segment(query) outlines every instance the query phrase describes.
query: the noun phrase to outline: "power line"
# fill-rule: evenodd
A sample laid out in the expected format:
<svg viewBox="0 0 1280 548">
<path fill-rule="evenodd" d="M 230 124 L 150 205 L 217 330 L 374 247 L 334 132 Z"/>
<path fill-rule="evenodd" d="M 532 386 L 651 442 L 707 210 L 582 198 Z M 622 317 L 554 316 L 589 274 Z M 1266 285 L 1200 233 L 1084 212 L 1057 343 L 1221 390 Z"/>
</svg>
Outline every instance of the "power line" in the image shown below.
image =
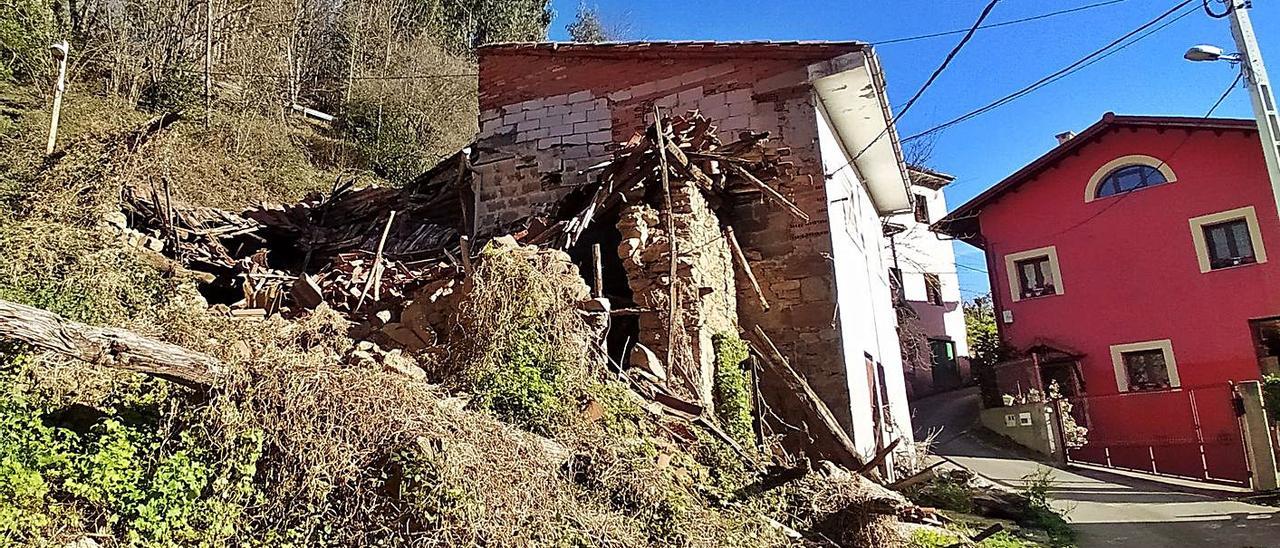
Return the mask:
<svg viewBox="0 0 1280 548">
<path fill-rule="evenodd" d="M 1056 237 L 1079 227 L 1100 216 L 1121 203 L 1134 193 L 1130 191 L 1125 193 L 1102 209 L 1079 222 L 1049 236 Z M 1208 119 L 1234 90 L 1243 77 L 1243 72 L 1241 71 L 1201 119 Z M 1154 169 L 1158 170 L 1166 165 L 1167 161 L 1173 157 L 1190 139 L 1192 133 L 1188 132 L 1182 139 L 1160 162 Z"/>
<path fill-rule="evenodd" d="M 1173 19 L 1145 33 L 1145 31 L 1189 4 L 1195 0 L 1184 0 L 1160 15 L 1061 69 L 1001 98 L 949 121 L 903 139 L 902 142 L 908 142 L 948 128 L 1000 107 L 1078 71 L 1122 50 L 1187 16 L 1199 9 L 1193 8 L 1178 15 Z M 1139 33 L 1144 33 L 1128 42 L 1125 42 Z"/>
<path fill-rule="evenodd" d="M 1034 21 L 1116 4 L 1129 0 L 1109 0 L 1096 3 L 1018 19 L 993 23 L 976 27 L 980 30 L 995 28 Z M 895 44 L 966 33 L 967 29 L 952 30 L 921 35 L 897 38 L 871 42 L 872 45 L 879 46 Z"/>
<path fill-rule="evenodd" d="M 941 74 L 969 41 L 1000 0 L 991 0 L 985 7 L 978 18 L 956 45 L 952 49 L 924 83 L 895 116 L 894 115 L 884 129 L 848 162 L 832 172 L 828 176 L 840 171 L 857 161 L 860 157 L 876 143 L 890 133 L 899 119 L 906 113 Z"/>
</svg>

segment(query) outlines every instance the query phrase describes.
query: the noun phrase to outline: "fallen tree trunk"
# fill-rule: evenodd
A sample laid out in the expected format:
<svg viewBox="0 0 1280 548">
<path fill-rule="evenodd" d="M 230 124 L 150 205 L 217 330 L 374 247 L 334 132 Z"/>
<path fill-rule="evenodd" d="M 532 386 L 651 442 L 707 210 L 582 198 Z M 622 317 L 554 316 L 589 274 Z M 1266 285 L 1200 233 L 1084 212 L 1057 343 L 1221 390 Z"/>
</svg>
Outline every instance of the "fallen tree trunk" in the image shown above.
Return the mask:
<svg viewBox="0 0 1280 548">
<path fill-rule="evenodd" d="M 52 312 L 7 301 L 0 300 L 0 338 L 24 342 L 38 348 L 81 360 L 94 365 L 142 373 L 162 378 L 193 387 L 209 387 L 226 371 L 221 361 L 210 356 L 175 345 L 139 335 L 123 329 L 95 327 L 68 320 Z"/>
</svg>

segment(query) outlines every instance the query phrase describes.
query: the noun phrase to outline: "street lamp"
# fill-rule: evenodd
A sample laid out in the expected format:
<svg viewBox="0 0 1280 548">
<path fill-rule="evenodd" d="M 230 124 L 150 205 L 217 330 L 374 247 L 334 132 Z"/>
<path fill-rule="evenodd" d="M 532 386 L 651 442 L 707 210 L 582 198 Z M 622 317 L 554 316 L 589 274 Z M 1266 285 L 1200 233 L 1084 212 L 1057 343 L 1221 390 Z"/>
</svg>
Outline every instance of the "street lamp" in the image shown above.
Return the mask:
<svg viewBox="0 0 1280 548">
<path fill-rule="evenodd" d="M 69 54 L 69 45 L 64 41 L 50 45 L 50 52 L 59 65 L 58 77 L 54 92 L 55 92 L 49 135 L 47 146 L 46 155 L 52 155 L 55 148 L 62 99 L 65 88 L 66 67 Z"/>
<path fill-rule="evenodd" d="M 1223 60 L 1235 63 L 1241 61 L 1240 54 L 1225 54 L 1221 48 L 1216 46 L 1202 44 L 1191 47 L 1184 55 L 1184 59 L 1191 61 L 1216 61 Z"/>
<path fill-rule="evenodd" d="M 1212 14 L 1215 18 L 1227 18 L 1238 53 L 1227 54 L 1219 47 L 1211 45 L 1195 45 L 1184 54 L 1184 58 L 1191 61 L 1227 61 L 1239 65 L 1250 95 L 1264 158 L 1277 207 L 1280 211 L 1280 113 L 1277 109 L 1267 73 L 1249 15 L 1250 5 L 1249 0 L 1224 0 L 1228 10 L 1221 15 Z M 1278 483 L 1274 475 L 1268 483 Z"/>
</svg>

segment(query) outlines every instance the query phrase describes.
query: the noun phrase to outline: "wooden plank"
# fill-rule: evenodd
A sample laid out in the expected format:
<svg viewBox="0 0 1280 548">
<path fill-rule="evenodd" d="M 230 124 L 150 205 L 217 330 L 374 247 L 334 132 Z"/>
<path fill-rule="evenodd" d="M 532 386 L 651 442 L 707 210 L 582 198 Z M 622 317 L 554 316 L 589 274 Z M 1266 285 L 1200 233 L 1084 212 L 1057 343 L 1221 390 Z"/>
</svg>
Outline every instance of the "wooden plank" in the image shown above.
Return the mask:
<svg viewBox="0 0 1280 548">
<path fill-rule="evenodd" d="M 769 197 L 780 204 L 785 208 L 794 216 L 806 222 L 810 219 L 808 215 L 796 205 L 782 195 L 777 191 L 762 181 L 757 178 L 748 171 L 735 163 L 727 162 L 726 164 L 731 170 L 740 175 L 746 180 L 763 191 Z"/>
<path fill-rule="evenodd" d="M 724 234 L 735 261 L 748 279 L 761 305 L 764 310 L 769 310 L 770 306 L 740 246 L 732 227 L 725 227 Z"/>
<path fill-rule="evenodd" d="M 817 418 L 820 426 L 831 439 L 839 454 L 829 455 L 836 463 L 853 470 L 860 469 L 863 464 L 853 443 L 829 409 L 803 377 L 797 373 L 761 328 L 757 325 L 749 334 L 751 339 L 749 343 L 760 358 L 792 391 L 803 405 L 808 408 L 810 414 Z"/>
<path fill-rule="evenodd" d="M 899 437 L 882 449 L 868 462 L 856 471 L 860 474 L 867 474 L 883 463 L 888 456 L 898 446 L 903 438 Z"/>
<path fill-rule="evenodd" d="M 466 277 L 470 278 L 473 273 L 473 268 L 471 250 L 471 239 L 466 236 L 462 236 L 459 243 L 460 245 L 461 265 Z"/>
<path fill-rule="evenodd" d="M 603 296 L 603 285 L 602 256 L 601 247 L 599 243 L 592 244 L 593 270 L 593 297 L 599 298 Z"/>
<path fill-rule="evenodd" d="M 663 210 L 665 214 L 665 228 L 669 243 L 669 290 L 667 338 L 667 348 L 665 364 L 670 374 L 676 374 L 677 370 L 674 363 L 677 322 L 678 313 L 677 274 L 678 247 L 674 224 L 674 215 L 665 142 L 667 142 L 662 122 L 662 113 L 655 104 L 654 108 L 656 137 L 658 141 L 658 154 L 663 195 Z"/>
<path fill-rule="evenodd" d="M 382 270 L 382 257 L 386 241 L 391 227 L 396 215 L 396 211 L 392 210 L 389 215 L 381 235 L 376 251 L 373 265 L 359 298 L 354 310 L 358 310 L 363 303 L 368 293 L 370 287 L 374 287 L 375 295 L 375 301 L 380 299 L 379 293 L 380 287 L 380 281 Z M 375 287 L 375 280 L 377 284 Z"/>
</svg>

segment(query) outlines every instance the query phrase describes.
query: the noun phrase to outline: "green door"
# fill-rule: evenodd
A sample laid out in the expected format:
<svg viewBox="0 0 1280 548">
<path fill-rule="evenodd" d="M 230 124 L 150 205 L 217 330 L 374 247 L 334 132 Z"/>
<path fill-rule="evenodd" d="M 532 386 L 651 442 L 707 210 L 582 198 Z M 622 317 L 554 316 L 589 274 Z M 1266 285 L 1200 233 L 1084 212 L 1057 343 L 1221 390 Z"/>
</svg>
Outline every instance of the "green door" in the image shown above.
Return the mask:
<svg viewBox="0 0 1280 548">
<path fill-rule="evenodd" d="M 930 339 L 930 345 L 932 356 L 932 367 L 933 389 L 937 391 L 959 387 L 961 381 L 958 366 L 954 341 L 939 339 Z"/>
</svg>

